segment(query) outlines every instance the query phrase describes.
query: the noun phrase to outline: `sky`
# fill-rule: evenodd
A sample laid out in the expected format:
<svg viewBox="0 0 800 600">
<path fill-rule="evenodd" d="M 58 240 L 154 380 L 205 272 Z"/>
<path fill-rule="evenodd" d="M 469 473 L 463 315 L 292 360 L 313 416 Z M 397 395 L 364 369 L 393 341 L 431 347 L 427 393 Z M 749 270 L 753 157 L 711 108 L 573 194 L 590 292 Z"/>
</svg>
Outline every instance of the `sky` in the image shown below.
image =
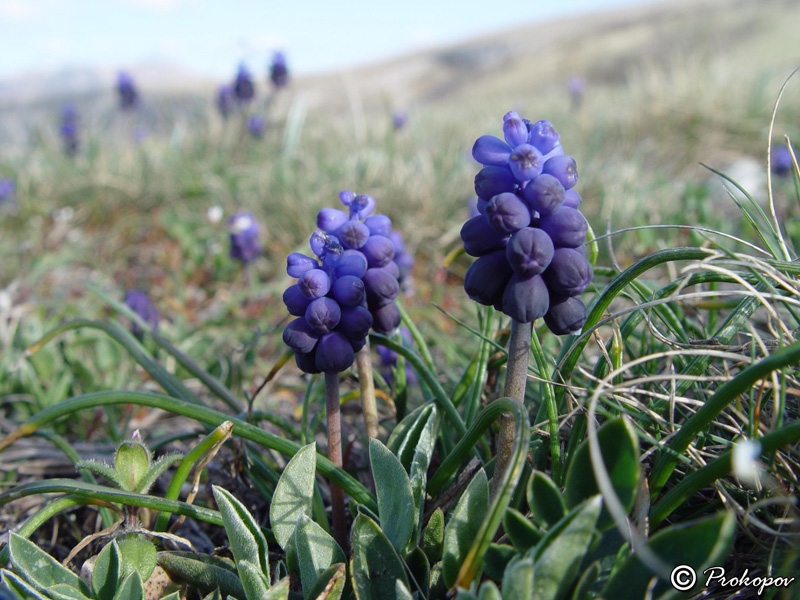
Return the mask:
<svg viewBox="0 0 800 600">
<path fill-rule="evenodd" d="M 265 70 L 273 50 L 284 50 L 291 70 L 297 74 L 312 74 L 332 71 L 507 28 L 561 17 L 653 1 L 649 0 L 502 0 L 495 2 L 484 0 L 379 0 L 368 3 L 362 0 L 49 0 L 0 0 L 0 78 L 38 71 L 50 71 L 68 67 L 98 66 L 120 68 L 146 62 L 161 62 L 186 68 L 197 74 L 229 78 L 242 60 L 255 72 Z"/>
</svg>

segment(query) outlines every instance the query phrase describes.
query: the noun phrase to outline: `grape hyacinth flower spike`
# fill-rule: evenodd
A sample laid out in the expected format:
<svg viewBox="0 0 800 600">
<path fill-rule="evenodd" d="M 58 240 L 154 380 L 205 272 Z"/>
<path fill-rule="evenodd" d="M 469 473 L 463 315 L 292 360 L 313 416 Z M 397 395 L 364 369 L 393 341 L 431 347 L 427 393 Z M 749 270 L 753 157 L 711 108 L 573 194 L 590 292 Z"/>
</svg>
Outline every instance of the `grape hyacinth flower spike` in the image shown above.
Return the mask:
<svg viewBox="0 0 800 600">
<path fill-rule="evenodd" d="M 240 212 L 233 215 L 228 222 L 230 241 L 230 257 L 243 263 L 245 283 L 249 282 L 249 274 L 248 265 L 261 254 L 262 250 L 260 239 L 260 225 L 249 212 Z"/>
<path fill-rule="evenodd" d="M 217 108 L 221 116 L 226 119 L 233 113 L 236 99 L 232 85 L 226 85 L 219 86 L 217 93 Z"/>
<path fill-rule="evenodd" d="M 255 92 L 253 80 L 251 75 L 245 64 L 241 63 L 239 66 L 233 85 L 234 95 L 241 104 L 249 103 L 253 99 Z"/>
<path fill-rule="evenodd" d="M 247 128 L 251 136 L 255 139 L 262 139 L 264 135 L 266 124 L 266 120 L 261 115 L 250 115 L 247 119 Z"/>
<path fill-rule="evenodd" d="M 775 146 L 772 151 L 770 169 L 771 167 L 772 172 L 780 177 L 786 177 L 791 174 L 793 167 L 792 153 L 786 145 L 781 144 Z"/>
<path fill-rule="evenodd" d="M 273 54 L 271 63 L 269 69 L 269 78 L 273 86 L 277 90 L 285 87 L 288 85 L 289 73 L 284 53 L 278 51 Z"/>
<path fill-rule="evenodd" d="M 160 318 L 158 311 L 148 295 L 143 291 L 136 289 L 131 289 L 125 294 L 124 303 L 145 322 L 147 323 L 152 331 L 157 331 Z M 131 326 L 132 332 L 136 337 L 141 339 L 144 333 L 140 325 L 134 321 Z"/>
<path fill-rule="evenodd" d="M 477 302 L 500 310 L 512 319 L 504 395 L 523 405 L 530 348 L 532 341 L 532 322 L 542 317 L 549 330 L 556 335 L 580 332 L 586 318 L 586 309 L 579 296 L 591 281 L 593 272 L 583 250 L 589 225 L 579 210 L 581 196 L 573 189 L 579 179 L 575 159 L 564 154 L 559 135 L 548 121 L 531 122 L 510 111 L 503 119 L 503 139 L 489 135 L 482 136 L 474 143 L 472 155 L 483 167 L 474 180 L 478 214 L 467 221 L 461 231 L 465 252 L 478 258 L 466 272 L 464 287 L 469 297 Z M 513 440 L 513 422 L 501 420 L 496 473 L 503 474 Z M 557 445 L 558 439 L 554 432 L 552 442 Z"/>
<path fill-rule="evenodd" d="M 138 102 L 138 93 L 135 87 L 133 79 L 127 72 L 122 71 L 118 74 L 117 85 L 116 85 L 120 103 L 120 108 L 124 111 L 128 111 L 134 109 Z"/>
<path fill-rule="evenodd" d="M 79 148 L 78 131 L 78 125 L 77 112 L 74 105 L 70 103 L 66 103 L 62 106 L 61 113 L 61 120 L 59 130 L 64 146 L 65 153 L 70 156 L 77 154 Z"/>
<path fill-rule="evenodd" d="M 16 188 L 14 181 L 8 178 L 0 177 L 0 210 L 7 211 L 13 211 L 17 209 Z"/>
</svg>

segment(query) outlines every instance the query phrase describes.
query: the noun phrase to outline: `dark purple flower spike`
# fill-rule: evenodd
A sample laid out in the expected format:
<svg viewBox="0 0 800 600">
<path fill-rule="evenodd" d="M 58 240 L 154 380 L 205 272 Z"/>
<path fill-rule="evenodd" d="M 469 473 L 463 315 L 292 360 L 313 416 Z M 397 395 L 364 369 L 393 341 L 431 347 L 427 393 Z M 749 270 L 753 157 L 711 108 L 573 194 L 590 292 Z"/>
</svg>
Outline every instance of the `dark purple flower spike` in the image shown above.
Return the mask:
<svg viewBox="0 0 800 600">
<path fill-rule="evenodd" d="M 273 86 L 276 90 L 284 88 L 288 85 L 289 77 L 289 72 L 284 53 L 278 51 L 273 54 L 271 63 L 269 69 L 269 78 Z"/>
<path fill-rule="evenodd" d="M 241 212 L 232 216 L 228 223 L 231 243 L 230 252 L 230 257 L 240 261 L 244 264 L 248 264 L 261 254 L 262 249 L 259 237 L 260 233 L 260 226 L 251 213 L 247 212 Z"/>
<path fill-rule="evenodd" d="M 127 292 L 124 299 L 124 303 L 145 322 L 146 322 L 152 331 L 157 331 L 159 320 L 159 314 L 155 306 L 146 293 L 140 290 L 132 289 Z M 131 328 L 134 335 L 140 338 L 143 334 L 143 330 L 137 322 L 132 322 Z"/>
<path fill-rule="evenodd" d="M 118 75 L 116 86 L 120 103 L 120 108 L 125 111 L 134 109 L 138 103 L 139 96 L 132 77 L 127 72 L 121 71 Z"/>
</svg>

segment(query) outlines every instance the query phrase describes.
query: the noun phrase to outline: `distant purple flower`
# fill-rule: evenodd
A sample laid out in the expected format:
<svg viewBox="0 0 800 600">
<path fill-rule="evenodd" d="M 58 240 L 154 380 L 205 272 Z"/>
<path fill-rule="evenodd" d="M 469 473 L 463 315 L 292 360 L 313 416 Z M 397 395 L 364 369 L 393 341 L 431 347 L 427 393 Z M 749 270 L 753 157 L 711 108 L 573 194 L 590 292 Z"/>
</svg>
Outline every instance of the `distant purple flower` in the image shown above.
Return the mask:
<svg viewBox="0 0 800 600">
<path fill-rule="evenodd" d="M 14 181 L 8 178 L 0 178 L 0 205 L 12 200 L 15 198 L 15 185 Z"/>
<path fill-rule="evenodd" d="M 117 83 L 117 89 L 120 101 L 120 106 L 122 110 L 132 110 L 138 102 L 138 93 L 134 85 L 133 78 L 127 72 L 121 71 L 118 76 Z"/>
<path fill-rule="evenodd" d="M 389 238 L 393 244 L 395 250 L 393 259 L 398 269 L 398 281 L 406 296 L 413 294 L 413 286 L 411 278 L 411 273 L 414 266 L 414 258 L 412 254 L 408 252 L 402 234 L 396 230 L 392 230 L 389 234 Z"/>
<path fill-rule="evenodd" d="M 381 369 L 385 380 L 391 384 L 394 379 L 394 367 L 397 365 L 399 356 L 396 352 L 384 346 L 378 345 L 377 351 L 382 369 Z M 413 385 L 418 381 L 414 372 L 405 362 L 406 366 L 405 371 L 407 384 Z M 405 327 L 401 328 L 402 344 L 408 347 L 412 346 L 410 331 Z"/>
<path fill-rule="evenodd" d="M 786 145 L 781 144 L 774 147 L 773 148 L 771 156 L 771 168 L 772 172 L 781 177 L 785 177 L 791 174 L 793 167 L 793 163 L 791 153 Z"/>
<path fill-rule="evenodd" d="M 234 92 L 233 87 L 229 85 L 223 85 L 218 88 L 217 95 L 217 107 L 222 117 L 226 118 L 233 112 L 236 99 Z"/>
<path fill-rule="evenodd" d="M 573 110 L 578 110 L 582 104 L 586 86 L 584 79 L 577 75 L 572 75 L 567 83 L 567 88 L 570 95 Z"/>
<path fill-rule="evenodd" d="M 61 114 L 61 121 L 59 130 L 64 145 L 65 153 L 71 156 L 76 154 L 79 148 L 78 131 L 77 112 L 73 104 L 69 103 L 65 103 L 62 107 Z"/>
<path fill-rule="evenodd" d="M 263 116 L 257 115 L 250 115 L 247 119 L 247 128 L 249 132 L 254 138 L 259 139 L 263 138 L 266 125 L 266 121 Z"/>
<path fill-rule="evenodd" d="M 245 64 L 241 63 L 238 69 L 233 88 L 236 97 L 240 103 L 249 103 L 253 98 L 255 93 L 253 80 L 251 75 Z"/>
<path fill-rule="evenodd" d="M 246 264 L 250 263 L 261 254 L 262 249 L 259 237 L 260 229 L 259 223 L 254 219 L 252 214 L 248 212 L 235 213 L 228 221 L 231 245 L 230 256 Z"/>
<path fill-rule="evenodd" d="M 274 87 L 278 89 L 285 87 L 288 84 L 289 74 L 285 56 L 282 52 L 275 52 L 272 57 L 272 61 L 269 68 L 269 77 Z"/>
<path fill-rule="evenodd" d="M 149 325 L 152 331 L 157 331 L 159 320 L 159 314 L 155 306 L 147 295 L 142 291 L 134 289 L 127 292 L 124 301 L 127 306 Z M 132 333 L 138 337 L 144 333 L 138 323 L 132 322 Z"/>
<path fill-rule="evenodd" d="M 392 116 L 392 122 L 394 130 L 399 130 L 403 128 L 406 124 L 408 120 L 408 113 L 404 111 L 400 110 L 395 110 Z"/>
</svg>

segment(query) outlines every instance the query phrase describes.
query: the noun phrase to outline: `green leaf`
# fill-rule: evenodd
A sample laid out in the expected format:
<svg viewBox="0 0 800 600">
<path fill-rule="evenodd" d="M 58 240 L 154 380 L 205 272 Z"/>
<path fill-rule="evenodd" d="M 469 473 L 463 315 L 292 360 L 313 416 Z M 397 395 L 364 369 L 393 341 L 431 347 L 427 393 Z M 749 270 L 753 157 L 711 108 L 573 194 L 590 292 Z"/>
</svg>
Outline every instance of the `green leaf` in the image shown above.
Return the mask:
<svg viewBox="0 0 800 600">
<path fill-rule="evenodd" d="M 301 515 L 297 523 L 294 534 L 295 542 L 295 548 L 299 565 L 302 586 L 306 600 L 311 598 L 311 589 L 325 571 L 335 563 L 344 563 L 346 558 L 344 553 L 334 539 L 323 529 L 306 515 Z"/>
<path fill-rule="evenodd" d="M 528 600 L 532 598 L 539 600 L 546 597 L 534 596 L 534 566 L 533 559 L 525 556 L 524 558 L 516 559 L 509 564 L 505 571 L 502 584 L 502 600 Z"/>
<path fill-rule="evenodd" d="M 687 565 L 699 573 L 709 566 L 722 564 L 730 551 L 736 531 L 736 520 L 732 511 L 725 511 L 709 517 L 672 526 L 658 532 L 649 540 L 647 547 L 671 568 L 680 565 Z M 633 554 L 613 573 L 606 585 L 603 594 L 605 598 L 628 597 L 643 597 L 650 580 L 655 576 L 649 567 L 641 562 L 637 554 Z M 673 589 L 667 581 L 659 580 L 652 593 L 652 597 L 656 598 Z M 696 592 L 703 583 L 702 577 L 698 577 Z"/>
<path fill-rule="evenodd" d="M 415 547 L 405 556 L 405 563 L 410 574 L 412 582 L 417 582 L 415 587 L 422 588 L 420 590 L 422 597 L 428 597 L 429 593 L 429 584 L 431 572 L 430 563 L 424 552 L 419 547 Z"/>
<path fill-rule="evenodd" d="M 284 577 L 269 589 L 267 593 L 257 599 L 260 600 L 288 600 L 290 589 L 290 581 L 289 577 Z"/>
<path fill-rule="evenodd" d="M 171 466 L 182 459 L 183 455 L 179 453 L 170 453 L 162 456 L 157 460 L 152 465 L 145 475 L 139 482 L 136 491 L 143 493 L 148 493 L 151 487 L 164 472 Z"/>
<path fill-rule="evenodd" d="M 572 587 L 582 561 L 588 550 L 593 537 L 602 506 L 602 498 L 596 495 L 569 513 L 541 542 L 543 549 L 535 548 L 532 553 L 534 560 L 534 590 L 536 597 L 545 600 L 563 598 Z"/>
<path fill-rule="evenodd" d="M 563 518 L 567 511 L 562 494 L 550 477 L 539 471 L 534 471 L 529 481 L 527 489 L 527 500 L 534 517 L 541 527 L 551 527 Z"/>
<path fill-rule="evenodd" d="M 139 485 L 149 469 L 152 463 L 149 451 L 140 442 L 127 441 L 122 443 L 116 451 L 114 468 L 123 484 L 123 489 L 130 492 L 135 492 L 139 491 Z"/>
<path fill-rule="evenodd" d="M 427 473 L 435 447 L 440 423 L 436 409 L 432 405 L 432 410 L 423 429 L 420 434 L 414 450 L 414 455 L 410 469 L 410 482 L 416 514 L 412 536 L 414 545 L 419 542 L 419 532 L 424 514 L 425 497 L 427 484 Z"/>
<path fill-rule="evenodd" d="M 488 481 L 484 470 L 480 469 L 472 479 L 459 500 L 445 529 L 443 553 L 443 574 L 445 583 L 449 589 L 455 584 L 461 566 L 478 533 L 481 524 L 489 509 L 489 490 Z"/>
<path fill-rule="evenodd" d="M 398 600 L 414 600 L 414 598 L 405 584 L 402 581 L 398 580 L 394 583 L 396 583 L 395 598 Z"/>
<path fill-rule="evenodd" d="M 371 467 L 375 484 L 378 506 L 378 514 L 382 530 L 399 554 L 403 555 L 410 542 L 417 524 L 418 514 L 416 510 L 411 486 L 408 475 L 397 457 L 377 439 L 370 439 L 369 448 Z"/>
<path fill-rule="evenodd" d="M 357 600 L 382 600 L 393 597 L 396 593 L 396 581 L 400 579 L 408 588 L 408 582 L 403 564 L 392 545 L 374 520 L 360 513 L 354 522 L 352 533 L 353 556 L 350 563 L 351 577 L 355 594 Z"/>
<path fill-rule="evenodd" d="M 247 600 L 259 600 L 269 587 L 269 568 L 267 543 L 257 524 L 252 516 L 240 502 L 228 492 L 217 486 L 213 486 L 213 493 L 222 517 L 229 542 L 232 551 Z"/>
<path fill-rule="evenodd" d="M 24 580 L 13 573 L 4 569 L 0 569 L 0 580 L 4 584 L 11 590 L 19 594 L 20 600 L 51 600 L 42 594 Z"/>
<path fill-rule="evenodd" d="M 592 586 L 598 579 L 600 571 L 600 563 L 595 561 L 585 569 L 583 573 L 580 577 L 572 593 L 571 600 L 590 600 L 589 592 Z"/>
<path fill-rule="evenodd" d="M 431 563 L 441 560 L 443 550 L 444 530 L 444 514 L 441 508 L 437 507 L 432 514 L 424 531 L 422 541 L 422 548 Z"/>
<path fill-rule="evenodd" d="M 510 561 L 519 555 L 518 551 L 512 546 L 504 544 L 491 543 L 487 549 L 484 558 L 484 567 L 485 573 L 495 581 L 501 582 L 506 568 Z"/>
<path fill-rule="evenodd" d="M 627 513 L 632 509 L 638 489 L 640 473 L 638 439 L 632 426 L 623 416 L 607 422 L 597 430 L 597 436 L 606 469 L 615 493 Z M 590 455 L 588 439 L 578 447 L 566 476 L 565 485 L 565 496 L 568 506 L 572 508 L 584 500 L 600 493 Z M 604 506 L 597 527 L 602 532 L 614 525 L 613 517 Z"/>
<path fill-rule="evenodd" d="M 203 600 L 223 600 L 222 595 L 219 589 L 216 589 L 210 593 L 206 596 L 205 596 Z M 162 600 L 167 600 L 166 598 Z M 177 599 L 180 600 L 180 598 Z"/>
<path fill-rule="evenodd" d="M 97 600 L 112 600 L 123 577 L 122 568 L 122 558 L 116 541 L 112 541 L 103 548 L 96 559 L 92 573 L 91 581 L 92 589 Z"/>
<path fill-rule="evenodd" d="M 231 596 L 239 600 L 245 600 L 245 593 L 240 580 L 235 570 L 235 566 L 215 557 L 209 557 L 201 555 L 194 556 L 187 553 L 161 552 L 158 555 L 158 563 L 164 570 L 180 579 L 190 582 L 204 593 L 210 593 L 218 587 L 226 597 Z"/>
<path fill-rule="evenodd" d="M 60 583 L 50 587 L 47 591 L 49 596 L 56 600 L 89 600 L 86 596 L 76 589 L 67 584 Z"/>
<path fill-rule="evenodd" d="M 338 563 L 332 565 L 321 574 L 317 581 L 312 587 L 308 594 L 311 599 L 318 600 L 338 600 L 341 598 L 347 578 L 346 575 L 346 563 Z"/>
<path fill-rule="evenodd" d="M 118 541 L 119 552 L 122 558 L 122 569 L 121 576 L 125 578 L 131 571 L 136 570 L 143 581 L 147 581 L 155 568 L 157 560 L 157 551 L 155 545 L 150 541 L 142 537 L 137 536 L 135 537 L 124 537 Z"/>
<path fill-rule="evenodd" d="M 181 600 L 180 594 L 176 591 L 175 591 L 160 599 L 163 600 Z M 222 600 L 218 590 L 216 590 L 206 597 L 206 600 L 211 599 L 209 600 Z M 215 599 L 213 595 L 215 592 L 217 595 L 216 599 Z"/>
<path fill-rule="evenodd" d="M 414 410 L 395 426 L 386 444 L 390 451 L 399 458 L 405 469 L 410 472 L 411 464 L 415 454 L 416 445 L 422 432 L 435 408 L 434 404 L 426 403 Z"/>
<path fill-rule="evenodd" d="M 502 600 L 502 596 L 495 583 L 491 581 L 486 581 L 481 585 L 478 596 L 478 600 Z"/>
<path fill-rule="evenodd" d="M 461 588 L 458 588 L 458 592 L 456 596 L 455 600 L 477 600 L 477 596 L 472 591 Z"/>
<path fill-rule="evenodd" d="M 310 515 L 313 495 L 316 466 L 316 444 L 312 442 L 299 450 L 286 466 L 276 486 L 270 507 L 270 522 L 273 533 L 279 545 L 286 551 L 287 544 L 293 539 L 296 524 L 301 515 Z"/>
<path fill-rule="evenodd" d="M 133 571 L 125 578 L 120 586 L 116 595 L 113 600 L 144 600 L 144 588 L 142 580 L 137 571 Z"/>
<path fill-rule="evenodd" d="M 543 534 L 520 512 L 512 508 L 507 508 L 503 520 L 504 529 L 509 539 L 512 543 L 520 552 L 524 552 L 538 543 Z"/>
<path fill-rule="evenodd" d="M 58 584 L 65 584 L 74 589 L 79 591 L 85 596 L 89 596 L 90 592 L 85 583 L 75 574 L 58 563 L 55 559 L 28 540 L 10 531 L 9 539 L 10 562 L 26 581 L 39 591 L 44 592 Z"/>
</svg>

